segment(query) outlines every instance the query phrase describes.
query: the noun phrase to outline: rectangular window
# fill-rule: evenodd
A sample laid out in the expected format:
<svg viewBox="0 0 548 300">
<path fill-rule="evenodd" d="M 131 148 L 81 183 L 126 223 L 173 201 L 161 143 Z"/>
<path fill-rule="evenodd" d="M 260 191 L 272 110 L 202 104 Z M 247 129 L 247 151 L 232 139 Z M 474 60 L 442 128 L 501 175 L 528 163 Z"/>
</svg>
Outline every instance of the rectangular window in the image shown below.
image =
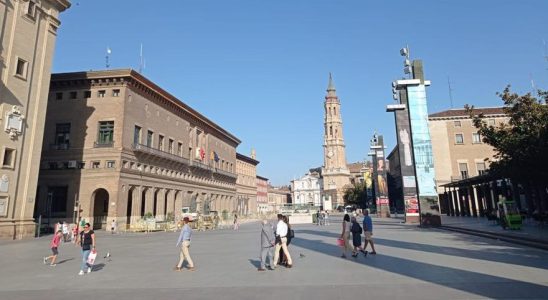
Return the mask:
<svg viewBox="0 0 548 300">
<path fill-rule="evenodd" d="M 479 133 L 473 133 L 472 136 L 472 140 L 474 144 L 478 144 L 481 143 L 481 137 Z"/>
<path fill-rule="evenodd" d="M 148 130 L 147 135 L 147 139 L 146 143 L 147 147 L 152 147 L 153 143 L 153 133 L 154 135 L 153 131 Z"/>
<path fill-rule="evenodd" d="M 18 58 L 16 68 L 16 75 L 22 77 L 22 78 L 26 78 L 27 72 L 27 68 L 28 64 L 27 61 L 24 60 L 20 58 Z"/>
<path fill-rule="evenodd" d="M 100 161 L 93 161 L 92 164 L 92 168 L 95 169 L 101 168 L 100 167 Z"/>
<path fill-rule="evenodd" d="M 196 142 L 195 146 L 198 147 L 202 144 L 200 144 L 201 135 L 201 131 L 197 129 L 196 132 L 196 139 L 195 143 Z"/>
<path fill-rule="evenodd" d="M 478 174 L 478 175 L 482 175 L 486 174 L 486 167 L 484 162 L 476 162 L 476 166 Z"/>
<path fill-rule="evenodd" d="M 119 97 L 120 93 L 120 89 L 113 89 L 112 92 L 112 96 L 115 97 Z"/>
<path fill-rule="evenodd" d="M 87 90 L 88 91 L 84 91 L 84 98 L 88 99 L 86 98 L 91 98 L 91 91 Z"/>
<path fill-rule="evenodd" d="M 63 93 L 61 92 L 57 92 L 56 95 L 56 100 L 62 100 L 63 98 Z"/>
<path fill-rule="evenodd" d="M 460 173 L 462 179 L 467 179 L 468 177 L 468 167 L 467 163 L 459 163 L 459 167 Z"/>
<path fill-rule="evenodd" d="M 85 167 L 85 161 L 81 161 L 77 163 L 77 168 L 80 169 L 84 169 Z"/>
<path fill-rule="evenodd" d="M 55 141 L 55 145 L 57 145 L 57 149 L 68 149 L 68 148 L 70 141 L 70 137 L 71 123 L 57 123 L 56 126 Z"/>
<path fill-rule="evenodd" d="M 70 95 L 70 99 L 77 99 L 77 92 L 75 91 L 71 91 L 73 92 L 70 92 L 69 97 Z"/>
<path fill-rule="evenodd" d="M 48 199 L 48 208 L 50 208 L 53 216 L 57 216 L 64 215 L 67 211 L 67 196 L 68 186 L 62 186 L 60 187 L 48 187 L 48 195 L 47 193 Z"/>
<path fill-rule="evenodd" d="M 14 149 L 8 148 L 4 148 L 2 162 L 2 167 L 5 168 L 14 168 L 15 166 L 15 156 L 16 150 Z"/>
<path fill-rule="evenodd" d="M 31 0 L 32 1 L 29 1 L 27 8 L 27 15 L 32 18 L 35 18 L 36 4 L 36 3 Z"/>
<path fill-rule="evenodd" d="M 461 127 L 461 121 L 454 121 L 454 127 Z"/>
<path fill-rule="evenodd" d="M 106 164 L 106 168 L 115 168 L 115 161 L 107 161 Z"/>
<path fill-rule="evenodd" d="M 179 142 L 178 143 L 177 154 L 178 156 L 182 156 L 182 153 L 183 149 L 182 151 L 183 147 L 183 144 Z"/>
<path fill-rule="evenodd" d="M 164 137 L 163 135 L 159 135 L 158 149 L 163 151 L 164 149 Z"/>
<path fill-rule="evenodd" d="M 104 90 L 99 90 L 98 93 L 98 98 L 104 98 L 106 94 L 106 91 Z"/>
<path fill-rule="evenodd" d="M 113 143 L 114 125 L 114 121 L 101 121 L 99 123 L 98 136 L 98 140 L 97 144 L 102 145 L 112 145 Z"/>
<path fill-rule="evenodd" d="M 455 134 L 455 143 L 458 144 L 464 144 L 463 135 L 464 134 Z"/>
<path fill-rule="evenodd" d="M 168 147 L 168 151 L 170 154 L 174 154 L 173 153 L 174 140 L 170 139 L 169 138 Z"/>
<path fill-rule="evenodd" d="M 142 129 L 141 127 L 136 125 L 134 128 L 134 135 L 133 144 L 135 144 L 136 145 L 141 143 L 141 137 Z"/>
</svg>

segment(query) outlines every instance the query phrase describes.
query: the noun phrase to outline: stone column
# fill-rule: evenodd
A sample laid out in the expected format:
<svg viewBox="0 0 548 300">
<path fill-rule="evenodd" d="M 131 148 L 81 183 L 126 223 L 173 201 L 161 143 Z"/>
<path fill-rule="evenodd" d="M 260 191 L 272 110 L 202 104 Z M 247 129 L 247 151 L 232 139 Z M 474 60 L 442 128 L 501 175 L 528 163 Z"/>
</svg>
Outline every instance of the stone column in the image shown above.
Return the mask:
<svg viewBox="0 0 548 300">
<path fill-rule="evenodd" d="M 473 217 L 477 217 L 478 216 L 477 207 L 477 199 L 475 195 L 475 190 L 472 184 L 468 188 L 468 192 L 471 205 L 472 215 Z"/>
</svg>

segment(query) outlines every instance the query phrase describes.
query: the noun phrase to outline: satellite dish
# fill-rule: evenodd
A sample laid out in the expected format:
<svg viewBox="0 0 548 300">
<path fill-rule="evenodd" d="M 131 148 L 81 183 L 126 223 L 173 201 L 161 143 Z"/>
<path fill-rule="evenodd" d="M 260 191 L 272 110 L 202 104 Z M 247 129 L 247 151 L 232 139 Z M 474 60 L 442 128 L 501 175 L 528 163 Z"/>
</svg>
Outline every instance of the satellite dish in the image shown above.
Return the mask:
<svg viewBox="0 0 548 300">
<path fill-rule="evenodd" d="M 408 52 L 408 49 L 407 48 L 404 48 L 400 49 L 400 55 L 403 56 L 407 56 Z"/>
</svg>

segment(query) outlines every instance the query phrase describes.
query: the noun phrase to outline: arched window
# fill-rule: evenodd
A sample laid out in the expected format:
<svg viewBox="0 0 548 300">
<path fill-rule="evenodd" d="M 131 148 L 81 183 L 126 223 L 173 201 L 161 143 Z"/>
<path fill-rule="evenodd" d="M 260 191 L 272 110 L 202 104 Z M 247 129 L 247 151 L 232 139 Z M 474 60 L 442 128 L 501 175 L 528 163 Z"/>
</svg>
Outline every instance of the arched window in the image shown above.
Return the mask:
<svg viewBox="0 0 548 300">
<path fill-rule="evenodd" d="M 333 129 L 331 125 L 330 128 L 330 136 L 333 136 Z"/>
<path fill-rule="evenodd" d="M 334 115 L 336 116 L 337 115 L 336 108 L 335 106 L 334 108 Z"/>
<path fill-rule="evenodd" d="M 331 116 L 332 115 L 331 108 L 330 106 L 329 108 L 329 115 Z"/>
</svg>

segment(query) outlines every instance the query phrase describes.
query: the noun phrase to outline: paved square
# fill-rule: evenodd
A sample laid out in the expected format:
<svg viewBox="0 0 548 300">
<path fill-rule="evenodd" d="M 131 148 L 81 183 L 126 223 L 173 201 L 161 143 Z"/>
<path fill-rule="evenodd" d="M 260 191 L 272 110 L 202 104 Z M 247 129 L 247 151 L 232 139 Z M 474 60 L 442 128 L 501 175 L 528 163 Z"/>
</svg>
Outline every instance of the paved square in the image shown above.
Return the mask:
<svg viewBox="0 0 548 300">
<path fill-rule="evenodd" d="M 375 299 L 548 299 L 548 252 L 477 237 L 432 229 L 425 229 L 399 224 L 397 220 L 374 220 L 374 234 L 378 254 L 374 256 L 342 259 L 335 240 L 340 233 L 339 221 L 330 226 L 294 225 L 296 236 L 289 248 L 295 264 L 292 269 L 279 268 L 275 271 L 257 272 L 259 250 L 260 226 L 258 222 L 243 225 L 239 231 L 226 230 L 202 232 L 194 232 L 191 248 L 191 252 L 197 271 L 172 272 L 180 251 L 175 246 L 179 233 L 163 232 L 144 234 L 133 233 L 112 235 L 102 232 L 97 233 L 97 246 L 100 258 L 96 263 L 96 270 L 90 274 L 78 276 L 80 261 L 79 249 L 72 244 L 63 244 L 60 248 L 59 263 L 55 268 L 42 264 L 42 257 L 48 255 L 51 235 L 32 240 L 1 242 L 0 247 L 2 271 L 0 275 L 0 299 L 155 299 Z M 112 256 L 111 262 L 103 258 L 107 250 Z"/>
</svg>

